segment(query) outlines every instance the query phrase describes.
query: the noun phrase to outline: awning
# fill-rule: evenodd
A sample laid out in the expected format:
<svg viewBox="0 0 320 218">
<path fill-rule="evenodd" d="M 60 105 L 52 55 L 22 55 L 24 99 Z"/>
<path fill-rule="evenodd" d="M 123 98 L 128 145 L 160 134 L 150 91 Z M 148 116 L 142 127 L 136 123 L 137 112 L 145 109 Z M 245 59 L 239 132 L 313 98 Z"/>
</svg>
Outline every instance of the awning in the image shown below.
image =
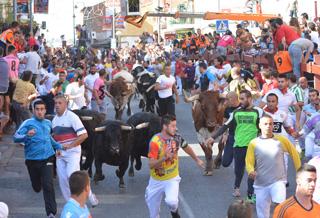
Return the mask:
<svg viewBox="0 0 320 218">
<path fill-rule="evenodd" d="M 206 12 L 204 15 L 203 19 L 206 20 L 236 20 L 240 21 L 244 20 L 260 22 L 264 22 L 269 19 L 273 19 L 278 17 L 278 16 L 270 14 L 253 14 L 235 13 L 222 13 L 210 12 Z"/>
</svg>

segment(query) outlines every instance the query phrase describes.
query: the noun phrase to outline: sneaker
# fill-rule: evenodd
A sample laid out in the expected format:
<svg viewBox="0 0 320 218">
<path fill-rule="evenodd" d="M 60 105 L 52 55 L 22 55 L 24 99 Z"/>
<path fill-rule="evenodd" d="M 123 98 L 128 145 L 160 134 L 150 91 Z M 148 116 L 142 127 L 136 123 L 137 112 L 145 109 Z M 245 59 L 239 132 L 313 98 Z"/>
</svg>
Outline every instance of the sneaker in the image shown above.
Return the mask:
<svg viewBox="0 0 320 218">
<path fill-rule="evenodd" d="M 55 218 L 55 215 L 51 213 L 48 215 L 48 218 Z"/>
<path fill-rule="evenodd" d="M 178 210 L 175 212 L 173 212 L 171 211 L 172 218 L 180 218 L 180 216 L 178 212 Z"/>
<path fill-rule="evenodd" d="M 92 194 L 89 195 L 89 199 L 90 203 L 93 208 L 97 206 L 99 204 L 99 200 L 97 199 L 96 195 L 92 193 Z"/>
<path fill-rule="evenodd" d="M 239 188 L 235 188 L 233 193 L 231 194 L 235 197 L 240 197 L 241 196 L 240 189 Z"/>
<path fill-rule="evenodd" d="M 255 204 L 256 202 L 256 195 L 254 194 L 252 195 L 248 195 L 246 199 L 246 201 L 252 204 Z"/>
</svg>

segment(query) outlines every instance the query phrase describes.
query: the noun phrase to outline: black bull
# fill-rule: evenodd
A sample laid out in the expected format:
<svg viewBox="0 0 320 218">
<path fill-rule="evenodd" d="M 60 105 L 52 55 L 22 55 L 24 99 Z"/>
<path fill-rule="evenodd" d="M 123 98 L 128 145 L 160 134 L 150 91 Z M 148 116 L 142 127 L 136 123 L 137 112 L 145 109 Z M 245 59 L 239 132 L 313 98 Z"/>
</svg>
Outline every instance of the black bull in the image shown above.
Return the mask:
<svg viewBox="0 0 320 218">
<path fill-rule="evenodd" d="M 131 162 L 129 172 L 129 176 L 134 176 L 133 164 L 135 160 L 136 162 L 135 166 L 136 170 L 140 170 L 142 165 L 141 160 L 141 156 L 147 157 L 150 139 L 157 133 L 161 132 L 161 122 L 160 117 L 152 113 L 141 112 L 133 115 L 128 119 L 127 124 L 131 126 L 136 127 L 144 124 L 143 128 L 135 128 L 133 131 L 133 136 L 130 141 L 131 144 L 130 159 Z"/>
<path fill-rule="evenodd" d="M 138 92 L 142 95 L 142 99 L 140 101 L 139 106 L 142 110 L 143 111 L 155 113 L 155 108 L 156 92 L 154 89 L 155 84 L 157 78 L 155 74 L 147 71 L 141 66 L 137 66 L 136 68 L 131 71 L 133 72 L 131 72 L 135 79 L 137 87 Z"/>
<path fill-rule="evenodd" d="M 134 127 L 126 124 L 120 121 L 111 120 L 107 120 L 99 127 L 95 128 L 96 135 L 95 136 L 95 142 L 93 146 L 93 156 L 94 154 L 96 172 L 94 176 L 94 181 L 97 182 L 104 179 L 105 177 L 102 172 L 102 164 L 105 163 L 109 165 L 115 166 L 119 166 L 115 173 L 119 179 L 119 187 L 122 188 L 124 187 L 124 182 L 123 177 L 128 167 L 129 161 L 129 157 L 131 149 L 131 143 L 128 141 L 131 141 L 133 137 L 133 131 L 139 129 L 145 128 L 145 124 L 143 123 Z"/>
</svg>

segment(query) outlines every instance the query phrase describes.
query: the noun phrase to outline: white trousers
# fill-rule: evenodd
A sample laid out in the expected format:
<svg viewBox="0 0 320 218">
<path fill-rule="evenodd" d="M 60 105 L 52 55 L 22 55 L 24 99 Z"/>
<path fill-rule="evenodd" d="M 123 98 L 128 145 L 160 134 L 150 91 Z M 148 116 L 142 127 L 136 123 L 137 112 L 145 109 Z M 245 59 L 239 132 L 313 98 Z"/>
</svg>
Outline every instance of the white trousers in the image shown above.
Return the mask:
<svg viewBox="0 0 320 218">
<path fill-rule="evenodd" d="M 278 204 L 283 202 L 286 198 L 286 190 L 285 181 L 278 181 L 266 187 L 262 187 L 254 186 L 256 197 L 256 209 L 258 218 L 269 218 L 270 216 L 270 212 L 271 202 L 278 203 Z"/>
<path fill-rule="evenodd" d="M 59 181 L 59 185 L 63 196 L 66 201 L 68 201 L 71 195 L 70 193 L 69 180 L 70 177 L 73 172 L 80 170 L 80 164 L 81 152 L 72 152 L 64 151 L 62 155 L 63 156 L 58 157 L 56 162 L 57 168 L 57 173 Z"/>
<path fill-rule="evenodd" d="M 315 137 L 315 133 L 313 132 L 312 132 L 307 135 L 306 134 L 305 141 L 305 156 L 309 158 L 315 157 L 320 155 L 320 146 L 316 145 L 314 141 Z"/>
<path fill-rule="evenodd" d="M 159 218 L 160 216 L 160 208 L 162 199 L 165 194 L 165 202 L 171 212 L 176 212 L 178 208 L 178 206 L 179 184 L 181 179 L 179 175 L 177 177 L 164 181 L 162 181 L 156 180 L 151 177 L 150 178 L 149 183 L 146 189 L 145 196 L 146 203 L 148 207 L 150 216 L 150 218 Z"/>
</svg>

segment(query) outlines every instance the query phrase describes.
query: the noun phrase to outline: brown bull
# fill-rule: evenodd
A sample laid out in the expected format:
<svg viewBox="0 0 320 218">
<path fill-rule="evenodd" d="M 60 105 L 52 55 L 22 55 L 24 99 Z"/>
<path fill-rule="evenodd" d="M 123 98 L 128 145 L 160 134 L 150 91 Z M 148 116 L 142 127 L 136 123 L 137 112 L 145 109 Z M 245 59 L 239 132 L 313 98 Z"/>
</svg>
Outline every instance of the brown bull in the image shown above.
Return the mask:
<svg viewBox="0 0 320 218">
<path fill-rule="evenodd" d="M 224 146 L 220 139 L 219 144 L 218 143 L 219 152 L 213 163 L 212 155 L 212 149 L 211 145 L 206 145 L 205 142 L 213 133 L 220 126 L 223 124 L 224 110 L 224 98 L 220 98 L 219 92 L 215 91 L 207 91 L 200 94 L 188 98 L 184 92 L 186 102 L 193 102 L 192 112 L 192 116 L 194 121 L 194 125 L 197 133 L 197 137 L 200 145 L 205 153 L 206 161 L 206 167 L 204 175 L 212 175 L 213 165 L 217 168 L 221 165 L 222 153 Z"/>
<path fill-rule="evenodd" d="M 113 80 L 110 85 L 109 92 L 109 96 L 111 96 L 112 103 L 114 106 L 116 112 L 115 117 L 115 119 L 121 120 L 122 114 L 124 109 L 126 105 L 128 106 L 127 111 L 127 115 L 129 116 L 131 115 L 131 111 L 130 102 L 132 97 L 134 93 L 135 88 L 133 84 L 125 82 L 125 79 L 121 77 L 118 78 Z"/>
</svg>

